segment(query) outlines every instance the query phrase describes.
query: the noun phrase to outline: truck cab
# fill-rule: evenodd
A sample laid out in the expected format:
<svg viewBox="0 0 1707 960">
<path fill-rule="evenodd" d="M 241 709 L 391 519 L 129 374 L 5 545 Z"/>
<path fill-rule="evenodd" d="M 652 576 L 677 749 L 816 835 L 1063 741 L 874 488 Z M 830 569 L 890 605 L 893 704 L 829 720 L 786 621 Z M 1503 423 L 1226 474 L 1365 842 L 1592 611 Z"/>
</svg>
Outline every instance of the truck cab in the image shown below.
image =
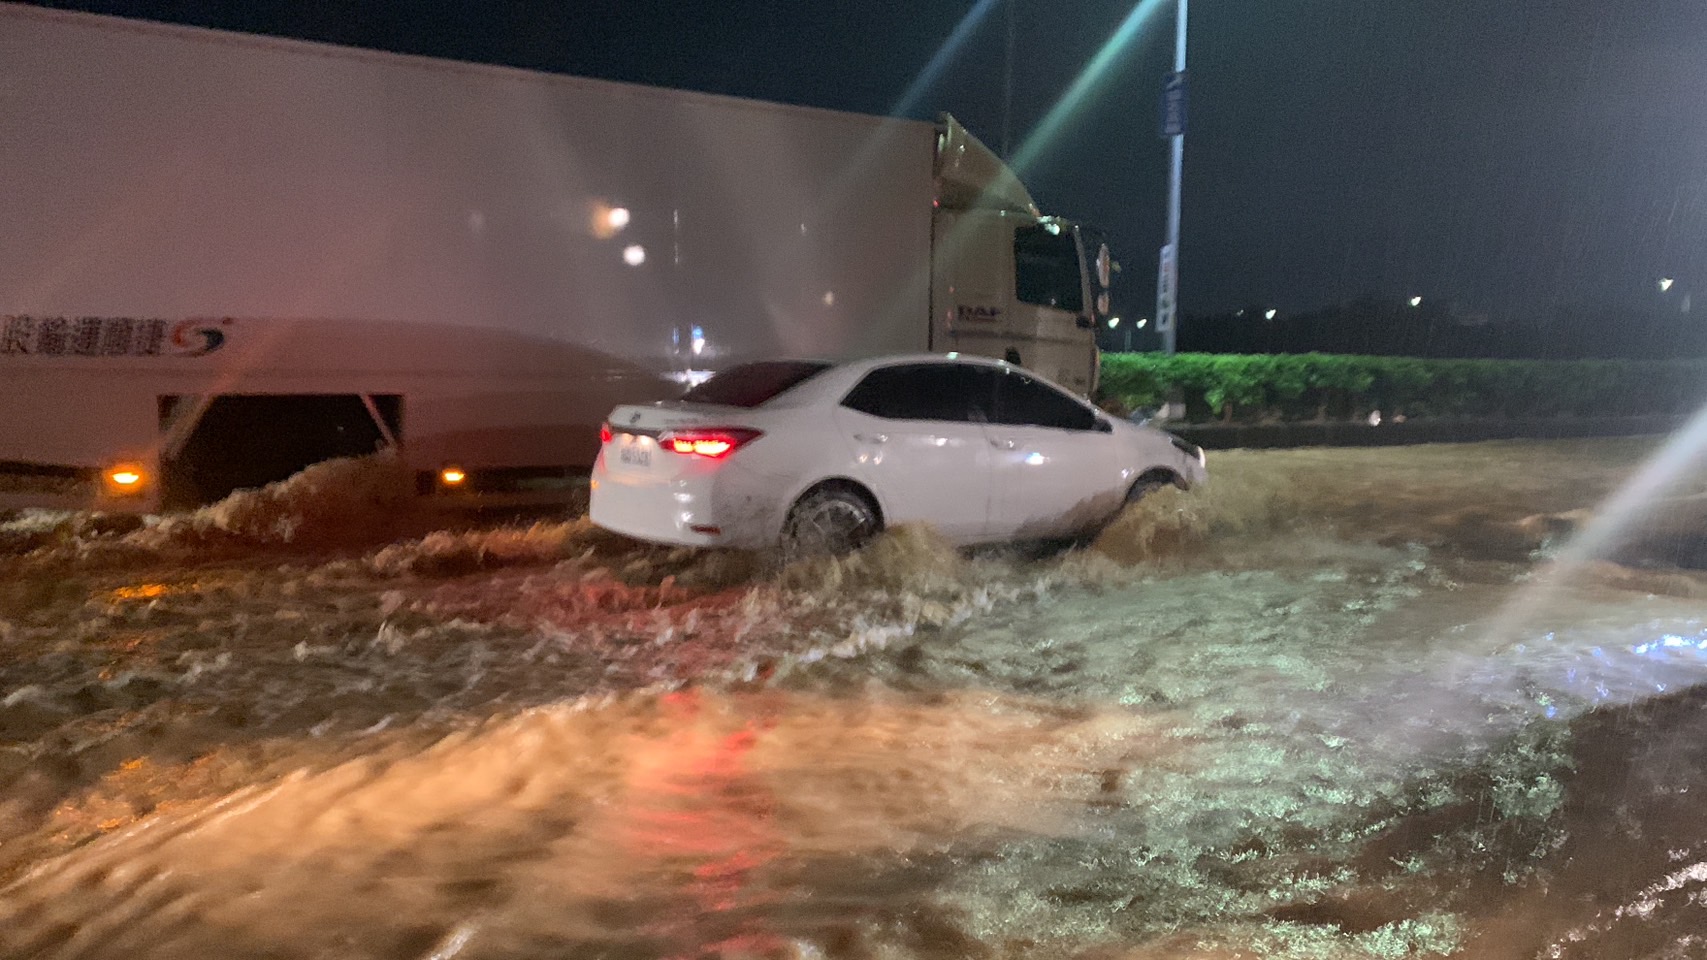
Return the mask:
<svg viewBox="0 0 1707 960">
<path fill-rule="evenodd" d="M 938 254 L 934 261 L 932 349 L 997 357 L 1033 370 L 1087 397 L 1095 391 L 1098 363 L 1094 329 L 1109 311 L 1108 271 L 1098 265 L 1110 263 L 1107 248 L 1092 232 L 1064 220 L 1010 211 L 940 211 L 937 220 Z"/>
<path fill-rule="evenodd" d="M 1014 172 L 949 116 L 939 129 L 937 196 L 933 224 L 930 348 L 999 358 L 1029 368 L 1088 397 L 1095 391 L 1099 365 L 1094 332 L 1109 313 L 1112 260 L 1099 230 L 1041 214 Z"/>
</svg>

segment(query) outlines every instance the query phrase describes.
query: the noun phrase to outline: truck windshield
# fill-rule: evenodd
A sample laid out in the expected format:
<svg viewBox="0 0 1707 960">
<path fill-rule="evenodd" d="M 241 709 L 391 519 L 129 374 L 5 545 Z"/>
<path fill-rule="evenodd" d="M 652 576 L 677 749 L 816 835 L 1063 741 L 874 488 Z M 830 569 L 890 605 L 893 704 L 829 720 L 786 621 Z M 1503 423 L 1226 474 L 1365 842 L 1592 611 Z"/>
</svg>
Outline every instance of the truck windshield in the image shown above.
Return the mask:
<svg viewBox="0 0 1707 960">
<path fill-rule="evenodd" d="M 682 401 L 749 408 L 757 407 L 828 368 L 829 363 L 806 361 L 765 361 L 738 365 L 719 372 L 683 395 Z"/>
</svg>

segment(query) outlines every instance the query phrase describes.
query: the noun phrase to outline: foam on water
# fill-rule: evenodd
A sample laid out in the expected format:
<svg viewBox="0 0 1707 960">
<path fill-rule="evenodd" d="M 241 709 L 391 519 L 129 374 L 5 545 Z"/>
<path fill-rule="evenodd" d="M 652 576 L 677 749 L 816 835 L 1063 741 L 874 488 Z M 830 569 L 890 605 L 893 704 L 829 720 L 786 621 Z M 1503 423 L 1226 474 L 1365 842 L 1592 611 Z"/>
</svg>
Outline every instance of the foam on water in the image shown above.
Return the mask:
<svg viewBox="0 0 1707 960">
<path fill-rule="evenodd" d="M 288 545 L 304 548 L 370 543 L 394 535 L 413 519 L 413 474 L 400 458 L 386 453 L 363 458 L 331 460 L 310 466 L 289 479 L 254 490 L 239 490 L 217 503 L 182 516 L 168 518 L 133 536 L 134 544 L 145 547 L 198 547 L 232 542 L 254 546 Z"/>
<path fill-rule="evenodd" d="M 204 560 L 217 556 L 280 550 L 309 553 L 378 544 L 407 533 L 429 530 L 435 518 L 416 503 L 412 471 L 394 455 L 380 454 L 369 457 L 333 460 L 311 466 L 288 479 L 259 488 L 236 491 L 217 503 L 186 513 L 147 517 L 28 509 L 0 524 L 0 557 L 24 555 L 36 569 L 97 564 L 140 567 L 168 558 Z"/>
</svg>

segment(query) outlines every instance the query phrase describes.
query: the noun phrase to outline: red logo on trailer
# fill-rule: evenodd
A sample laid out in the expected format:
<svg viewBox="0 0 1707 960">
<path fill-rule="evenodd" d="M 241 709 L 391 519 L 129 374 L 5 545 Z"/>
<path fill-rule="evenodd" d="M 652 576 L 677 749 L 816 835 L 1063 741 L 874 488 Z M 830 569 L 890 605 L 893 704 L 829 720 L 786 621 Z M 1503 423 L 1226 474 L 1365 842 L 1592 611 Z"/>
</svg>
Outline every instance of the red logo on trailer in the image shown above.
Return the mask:
<svg viewBox="0 0 1707 960">
<path fill-rule="evenodd" d="M 225 343 L 225 332 L 220 328 L 232 324 L 232 318 L 191 318 L 180 321 L 173 325 L 169 340 L 175 354 L 182 356 L 202 356 L 220 349 Z"/>
</svg>

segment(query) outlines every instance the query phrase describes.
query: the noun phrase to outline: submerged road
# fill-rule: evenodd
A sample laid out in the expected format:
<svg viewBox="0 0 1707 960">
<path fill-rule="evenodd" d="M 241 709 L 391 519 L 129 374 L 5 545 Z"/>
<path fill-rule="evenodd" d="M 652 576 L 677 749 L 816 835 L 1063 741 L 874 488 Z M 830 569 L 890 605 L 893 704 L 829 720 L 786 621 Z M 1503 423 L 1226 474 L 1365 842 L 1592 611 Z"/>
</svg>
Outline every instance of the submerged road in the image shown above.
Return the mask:
<svg viewBox="0 0 1707 960">
<path fill-rule="evenodd" d="M 1054 555 L 951 551 L 924 530 L 894 530 L 858 556 L 779 569 L 762 556 L 651 549 L 599 533 L 583 521 L 380 536 L 368 522 L 357 539 L 329 484 L 299 484 L 122 533 L 86 517 L 19 515 L 0 530 L 0 957 L 505 957 L 1662 958 L 1707 951 L 1707 833 L 1691 802 L 1707 790 L 1707 509 L 1700 470 L 1687 470 L 1597 556 L 1562 567 L 1553 560 L 1596 507 L 1660 447 L 1657 438 L 1215 453 L 1206 490 L 1162 493 L 1132 509 L 1089 548 Z"/>
</svg>

